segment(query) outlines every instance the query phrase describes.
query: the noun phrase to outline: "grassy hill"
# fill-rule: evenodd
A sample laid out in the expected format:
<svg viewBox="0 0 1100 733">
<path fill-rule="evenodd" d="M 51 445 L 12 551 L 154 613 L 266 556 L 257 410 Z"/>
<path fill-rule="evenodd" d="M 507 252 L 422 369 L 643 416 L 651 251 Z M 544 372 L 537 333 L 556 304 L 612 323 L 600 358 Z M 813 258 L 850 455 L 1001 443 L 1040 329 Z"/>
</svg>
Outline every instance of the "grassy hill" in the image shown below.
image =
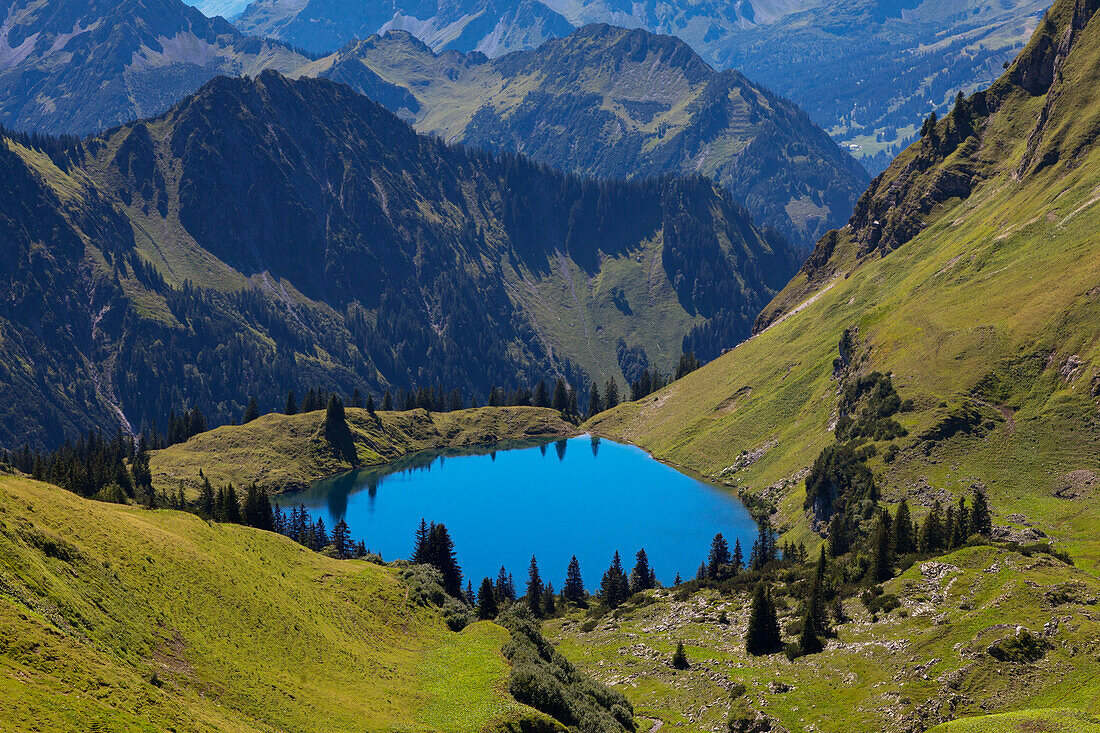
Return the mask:
<svg viewBox="0 0 1100 733">
<path fill-rule="evenodd" d="M 730 715 L 750 721 L 768 720 L 786 730 L 849 731 L 914 731 L 930 729 L 945 733 L 991 731 L 1092 731 L 1100 724 L 1098 664 L 1095 654 L 1098 621 L 1092 611 L 1100 590 L 1096 576 L 1041 553 L 1030 556 L 989 547 L 971 547 L 917 565 L 885 584 L 885 593 L 896 595 L 901 607 L 874 617 L 857 598 L 850 599 L 844 608 L 851 620 L 838 628 L 838 635 L 821 654 L 788 661 L 783 655 L 750 658 L 743 648 L 751 588 L 727 596 L 711 590 L 684 598 L 669 590 L 649 593 L 647 602 L 627 605 L 593 624 L 576 615 L 551 623 L 547 630 L 567 656 L 602 681 L 622 689 L 633 702 L 639 719 L 663 720 L 662 731 L 723 730 Z M 1026 634 L 1038 639 L 1039 657 L 994 656 L 989 649 L 1009 648 Z M 799 603 L 780 600 L 780 622 L 785 626 L 798 621 Z M 676 671 L 669 662 L 678 641 L 684 642 L 691 667 Z M 1016 711 L 984 718 L 991 711 Z M 959 719 L 940 728 L 937 723 Z"/>
<path fill-rule="evenodd" d="M 1100 507 L 1094 492 L 1100 461 L 1100 424 L 1096 418 L 1100 386 L 1100 289 L 1100 208 L 1100 153 L 1093 143 L 1100 105 L 1096 95 L 1100 34 L 1094 3 L 1058 2 L 1052 7 L 1028 47 L 994 86 L 971 97 L 896 160 L 860 200 L 850 226 L 822 238 L 806 266 L 758 320 L 758 335 L 704 368 L 647 399 L 598 417 L 592 431 L 637 443 L 660 458 L 682 464 L 776 504 L 793 536 L 807 536 L 802 476 L 831 436 L 839 399 L 833 370 L 845 328 L 855 336 L 850 369 L 890 372 L 902 400 L 912 400 L 912 409 L 898 416 L 910 435 L 895 442 L 900 451 L 891 464 L 884 461 L 885 442 L 871 463 L 888 499 L 923 502 L 985 486 L 998 522 L 1022 533 L 1034 522 L 1089 567 L 1100 568 L 1100 545 L 1096 538 Z"/>
<path fill-rule="evenodd" d="M 460 633 L 449 632 L 439 612 L 412 603 L 395 570 L 357 561 L 338 561 L 316 554 L 281 536 L 232 525 L 209 524 L 191 514 L 124 507 L 85 500 L 51 486 L 22 478 L 1 476 L 0 489 L 0 715 L 5 731 L 373 731 L 472 731 L 510 725 L 548 726 L 544 717 L 512 700 L 503 689 L 509 668 L 500 650 L 509 633 L 492 623 L 476 623 Z"/>
<path fill-rule="evenodd" d="M 292 416 L 270 413 L 244 425 L 219 427 L 163 450 L 153 452 L 150 463 L 156 489 L 175 489 L 181 480 L 190 488 L 197 488 L 199 469 L 216 485 L 230 483 L 240 486 L 255 482 L 273 492 L 305 489 L 311 481 L 353 468 L 350 457 L 335 449 L 324 435 L 324 409 Z M 346 414 L 355 444 L 358 466 L 387 463 L 420 450 L 465 448 L 502 443 L 543 440 L 576 434 L 576 428 L 551 409 L 529 407 L 481 408 L 444 413 L 430 413 L 422 409 L 402 412 L 377 412 L 374 418 L 364 409 L 348 408 Z"/>
</svg>

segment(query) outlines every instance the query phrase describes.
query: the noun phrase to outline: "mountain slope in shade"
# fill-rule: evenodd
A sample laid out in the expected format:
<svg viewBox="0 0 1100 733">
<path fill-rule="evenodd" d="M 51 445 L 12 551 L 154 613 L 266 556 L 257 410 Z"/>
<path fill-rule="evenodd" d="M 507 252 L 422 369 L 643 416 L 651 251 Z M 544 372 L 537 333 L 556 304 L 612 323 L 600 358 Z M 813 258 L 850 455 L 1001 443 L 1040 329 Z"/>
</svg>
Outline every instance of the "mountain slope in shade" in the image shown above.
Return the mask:
<svg viewBox="0 0 1100 733">
<path fill-rule="evenodd" d="M 336 54 L 308 65 L 298 73 L 318 74 L 342 81 L 370 95 L 377 76 L 416 97 L 416 108 L 401 99 L 390 108 L 412 117 L 418 129 L 441 135 L 444 139 L 492 149 L 513 150 L 565 169 L 607 178 L 627 178 L 668 173 L 704 173 L 728 188 L 763 223 L 777 228 L 788 238 L 809 247 L 824 232 L 843 223 L 868 179 L 864 170 L 796 107 L 733 71 L 717 73 L 679 39 L 594 24 L 531 51 L 513 53 L 490 61 L 480 54 L 436 53 L 408 33 L 390 33 L 351 44 Z"/>
<path fill-rule="evenodd" d="M 210 18 L 176 0 L 1 0 L 0 9 L 0 124 L 12 129 L 87 134 L 139 117 L 160 113 L 218 74 L 256 74 L 267 68 L 289 71 L 309 60 L 280 43 L 247 38 L 221 18 Z"/>
<path fill-rule="evenodd" d="M 6 241 L 2 275 L 12 299 L 3 315 L 3 442 L 53 442 L 81 427 L 154 426 L 170 410 L 196 404 L 216 423 L 229 421 L 253 395 L 265 410 L 282 409 L 287 391 L 320 384 L 343 393 L 439 385 L 483 399 L 494 384 L 511 389 L 560 373 L 582 389 L 588 378 L 625 380 L 619 355 L 627 347 L 667 373 L 686 345 L 710 356 L 747 335 L 755 315 L 797 267 L 793 248 L 758 229 L 726 193 L 703 178 L 601 183 L 563 174 L 514 156 L 495 157 L 424 138 L 374 102 L 328 80 L 291 81 L 269 71 L 254 80 L 218 78 L 160 118 L 124 126 L 68 151 L 55 142 L 45 154 L 11 138 L 0 149 L 0 160 L 9 171 L 0 205 Z"/>
<path fill-rule="evenodd" d="M 1100 569 L 1100 549 L 1095 530 L 1100 518 L 1094 490 L 1100 469 L 1100 178 L 1100 17 L 1098 0 L 1061 0 L 1050 9 L 1027 48 L 993 86 L 958 101 L 951 113 L 899 156 L 862 196 L 849 226 L 824 236 L 806 265 L 757 321 L 757 336 L 652 399 L 620 408 L 591 426 L 601 434 L 633 440 L 660 457 L 690 467 L 774 503 L 792 537 L 807 536 L 813 521 L 804 511 L 804 473 L 834 436 L 830 432 L 838 417 L 838 380 L 846 373 L 890 372 L 901 400 L 912 406 L 898 417 L 908 432 L 886 459 L 887 441 L 879 441 L 870 464 L 887 500 L 929 505 L 935 497 L 947 502 L 977 486 L 988 490 L 997 523 L 1009 534 L 1034 525 L 1067 549 L 1081 568 Z"/>
<path fill-rule="evenodd" d="M 344 45 L 351 39 L 362 38 L 388 30 L 407 30 L 439 50 L 480 51 L 493 55 L 536 46 L 546 39 L 568 34 L 574 27 L 560 15 L 538 0 L 470 0 L 466 2 L 437 2 L 433 0 L 388 0 L 366 3 L 355 0 L 256 0 L 247 7 L 235 21 L 243 31 L 252 35 L 278 38 L 316 53 L 328 53 Z"/>
</svg>

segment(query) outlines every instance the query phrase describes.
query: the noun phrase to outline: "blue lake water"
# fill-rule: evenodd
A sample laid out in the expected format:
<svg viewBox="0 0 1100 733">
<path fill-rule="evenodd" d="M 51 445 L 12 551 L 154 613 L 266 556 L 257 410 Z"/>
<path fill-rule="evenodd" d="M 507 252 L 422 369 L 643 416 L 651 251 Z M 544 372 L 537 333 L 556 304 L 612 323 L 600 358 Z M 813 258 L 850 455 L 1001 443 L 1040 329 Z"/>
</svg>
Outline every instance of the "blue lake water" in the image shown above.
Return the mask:
<svg viewBox="0 0 1100 733">
<path fill-rule="evenodd" d="M 525 583 L 531 555 L 536 555 L 543 579 L 560 589 L 570 557 L 577 555 L 586 587 L 594 591 L 617 549 L 628 573 L 638 549 L 644 547 L 660 582 L 670 585 L 678 572 L 686 579 L 693 577 L 715 534 L 721 531 L 732 549 L 735 539 L 740 538 L 746 557 L 757 532 L 750 514 L 732 493 L 696 479 L 659 462 L 639 448 L 584 436 L 538 446 L 463 453 L 420 453 L 387 467 L 357 470 L 316 482 L 310 490 L 283 498 L 283 508 L 304 504 L 314 518 L 322 517 L 330 530 L 341 517 L 348 522 L 353 537 L 388 560 L 409 557 L 420 518 L 447 525 L 466 579 L 476 587 L 483 576 L 495 577 L 502 564 L 514 575 L 518 590 Z"/>
</svg>

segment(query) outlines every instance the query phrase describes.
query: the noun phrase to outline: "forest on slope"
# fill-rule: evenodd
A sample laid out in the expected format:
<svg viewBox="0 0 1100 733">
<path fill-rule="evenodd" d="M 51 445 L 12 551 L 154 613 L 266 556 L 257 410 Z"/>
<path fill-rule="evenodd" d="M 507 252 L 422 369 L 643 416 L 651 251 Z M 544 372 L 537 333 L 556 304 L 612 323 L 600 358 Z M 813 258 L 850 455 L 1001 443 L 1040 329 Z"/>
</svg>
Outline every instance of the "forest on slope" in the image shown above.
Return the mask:
<svg viewBox="0 0 1100 733">
<path fill-rule="evenodd" d="M 492 386 L 510 389 L 559 373 L 583 394 L 588 380 L 622 379 L 626 356 L 669 371 L 687 344 L 706 359 L 748 335 L 754 316 L 797 268 L 796 253 L 783 239 L 755 227 L 729 193 L 702 178 L 601 182 L 560 173 L 521 157 L 475 152 L 421 136 L 376 103 L 324 79 L 291 81 L 269 71 L 254 80 L 218 78 L 159 118 L 122 126 L 90 140 L 8 136 L 0 147 L 2 228 L 8 241 L 0 271 L 12 300 L 3 317 L 3 444 L 51 444 L 90 428 L 138 430 L 163 424 L 169 411 L 198 406 L 214 425 L 230 421 L 254 398 L 265 412 L 282 408 L 288 390 L 317 386 L 343 394 L 437 384 L 483 402 Z"/>
</svg>

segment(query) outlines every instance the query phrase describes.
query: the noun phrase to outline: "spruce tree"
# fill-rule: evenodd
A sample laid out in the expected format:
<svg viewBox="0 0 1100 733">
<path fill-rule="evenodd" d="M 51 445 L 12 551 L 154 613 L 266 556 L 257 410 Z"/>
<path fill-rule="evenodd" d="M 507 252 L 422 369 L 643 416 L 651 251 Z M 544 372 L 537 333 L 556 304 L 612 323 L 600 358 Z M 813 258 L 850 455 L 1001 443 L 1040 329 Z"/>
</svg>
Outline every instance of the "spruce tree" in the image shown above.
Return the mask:
<svg viewBox="0 0 1100 733">
<path fill-rule="evenodd" d="M 462 573 L 455 554 L 454 545 L 444 524 L 438 523 L 430 525 L 427 543 L 427 551 L 429 562 L 441 572 L 445 591 L 453 597 L 460 598 L 462 590 Z"/>
<path fill-rule="evenodd" d="M 714 537 L 708 554 L 707 563 L 707 578 L 714 581 L 721 579 L 725 572 L 725 567 L 731 564 L 732 558 L 729 551 L 728 545 L 721 533 L 717 533 Z"/>
<path fill-rule="evenodd" d="M 966 543 L 967 538 L 971 535 L 970 526 L 970 516 L 966 504 L 965 497 L 960 496 L 958 502 L 955 514 L 955 522 L 954 533 L 952 539 L 952 547 L 959 547 Z"/>
<path fill-rule="evenodd" d="M 516 588 L 512 581 L 512 574 L 505 570 L 502 564 L 499 573 L 497 573 L 496 591 L 497 597 L 497 603 L 502 604 L 506 601 L 512 601 L 516 600 Z"/>
<path fill-rule="evenodd" d="M 922 524 L 919 540 L 919 549 L 922 554 L 930 554 L 942 550 L 944 546 L 944 536 L 942 510 L 939 500 L 935 500 L 932 508 Z"/>
<path fill-rule="evenodd" d="M 690 666 L 684 647 L 683 642 L 679 641 L 675 651 L 671 659 L 671 664 L 675 669 L 682 670 L 688 669 Z"/>
<path fill-rule="evenodd" d="M 228 523 L 241 524 L 242 520 L 237 492 L 232 483 L 227 485 L 225 495 L 225 517 L 224 521 Z"/>
<path fill-rule="evenodd" d="M 892 546 L 889 528 L 889 515 L 884 511 L 876 525 L 872 547 L 872 559 L 871 574 L 873 582 L 880 583 L 890 579 L 893 575 L 893 566 L 891 552 Z"/>
<path fill-rule="evenodd" d="M 776 653 L 782 650 L 782 641 L 775 607 L 769 590 L 762 581 L 755 588 L 750 609 L 750 615 L 745 637 L 746 651 L 754 656 Z"/>
<path fill-rule="evenodd" d="M 568 567 L 565 581 L 562 588 L 563 598 L 569 602 L 577 605 L 581 605 L 586 601 L 586 596 L 578 560 L 574 554 L 571 559 Z"/>
<path fill-rule="evenodd" d="M 544 408 L 549 408 L 551 404 L 550 397 L 545 383 L 543 380 L 539 380 L 536 386 L 534 397 L 534 406 Z"/>
<path fill-rule="evenodd" d="M 345 520 L 341 518 L 332 529 L 331 542 L 334 546 L 336 558 L 347 559 L 351 557 L 353 552 L 353 545 L 350 536 L 349 528 Z"/>
<path fill-rule="evenodd" d="M 383 399 L 382 406 L 381 410 L 386 412 L 393 411 L 394 407 L 393 398 L 391 393 L 389 389 L 387 389 L 384 394 Z"/>
<path fill-rule="evenodd" d="M 569 397 L 565 382 L 562 377 L 558 377 L 555 387 L 552 400 L 552 408 L 564 415 L 568 411 L 569 405 Z"/>
<path fill-rule="evenodd" d="M 610 410 L 617 406 L 620 400 L 618 386 L 614 377 L 612 375 L 605 384 L 603 405 L 605 410 Z"/>
<path fill-rule="evenodd" d="M 916 550 L 912 521 L 909 508 L 905 499 L 903 498 L 897 508 L 894 518 L 893 526 L 894 550 L 898 556 L 912 553 Z"/>
<path fill-rule="evenodd" d="M 587 413 L 587 418 L 590 419 L 603 411 L 602 399 L 597 384 L 594 380 L 591 385 Z"/>
<path fill-rule="evenodd" d="M 498 613 L 498 608 L 492 581 L 486 576 L 481 583 L 478 594 L 477 601 L 477 616 L 479 620 L 490 620 L 495 619 Z"/>
<path fill-rule="evenodd" d="M 544 597 L 545 616 L 550 617 L 555 616 L 557 612 L 555 592 L 552 583 L 548 583 L 545 590 Z"/>
<path fill-rule="evenodd" d="M 208 520 L 213 520 L 215 517 L 215 495 L 211 484 L 208 478 L 203 476 L 203 484 L 201 488 L 198 505 L 200 516 Z"/>
<path fill-rule="evenodd" d="M 347 422 L 345 410 L 342 402 L 336 395 L 332 395 L 329 400 L 323 425 L 323 431 L 330 444 L 343 455 L 344 459 L 352 463 L 357 463 L 357 455 L 352 434 Z"/>
<path fill-rule="evenodd" d="M 529 577 L 527 585 L 526 598 L 528 607 L 532 614 L 536 618 L 541 618 L 543 614 L 543 590 L 542 583 L 535 556 L 533 554 L 529 567 Z"/>
<path fill-rule="evenodd" d="M 735 572 L 740 572 L 744 566 L 744 559 L 741 544 L 739 538 L 736 539 L 732 558 L 732 565 Z"/>
<path fill-rule="evenodd" d="M 413 564 L 427 564 L 429 561 L 428 554 L 428 538 L 430 528 L 426 520 L 422 518 L 415 535 L 413 551 L 410 560 Z"/>
<path fill-rule="evenodd" d="M 259 416 L 259 407 L 255 397 L 250 397 L 249 402 L 242 418 L 242 424 L 250 422 L 258 418 Z"/>
<path fill-rule="evenodd" d="M 647 555 L 643 547 L 636 555 L 636 563 L 630 575 L 629 585 L 631 593 L 635 593 L 654 588 L 656 584 L 655 574 L 649 565 Z"/>
<path fill-rule="evenodd" d="M 973 492 L 970 515 L 970 532 L 985 537 L 989 537 L 992 532 L 992 520 L 990 511 L 984 491 L 980 487 L 976 487 Z"/>
<path fill-rule="evenodd" d="M 298 407 L 294 391 L 292 390 L 288 392 L 286 404 L 284 410 L 284 415 L 296 415 L 298 412 Z"/>
<path fill-rule="evenodd" d="M 361 393 L 358 387 L 354 387 L 353 393 L 350 404 L 351 408 L 363 408 L 364 405 Z"/>
<path fill-rule="evenodd" d="M 368 413 L 372 417 L 376 417 L 376 406 L 374 401 L 373 394 L 368 394 L 366 405 L 366 409 Z"/>
<path fill-rule="evenodd" d="M 770 515 L 763 514 L 757 519 L 758 531 L 758 537 L 754 544 L 750 560 L 751 570 L 763 571 L 769 564 L 777 559 L 776 534 L 771 524 Z"/>
<path fill-rule="evenodd" d="M 827 533 L 828 537 L 829 553 L 831 557 L 836 558 L 840 557 L 848 552 L 851 548 L 851 541 L 848 530 L 848 526 L 846 515 L 842 512 L 836 512 L 830 521 Z"/>
<path fill-rule="evenodd" d="M 611 609 L 617 608 L 629 595 L 629 583 L 622 566 L 619 552 L 615 551 L 611 565 L 602 577 L 600 591 L 601 600 Z"/>
</svg>

